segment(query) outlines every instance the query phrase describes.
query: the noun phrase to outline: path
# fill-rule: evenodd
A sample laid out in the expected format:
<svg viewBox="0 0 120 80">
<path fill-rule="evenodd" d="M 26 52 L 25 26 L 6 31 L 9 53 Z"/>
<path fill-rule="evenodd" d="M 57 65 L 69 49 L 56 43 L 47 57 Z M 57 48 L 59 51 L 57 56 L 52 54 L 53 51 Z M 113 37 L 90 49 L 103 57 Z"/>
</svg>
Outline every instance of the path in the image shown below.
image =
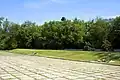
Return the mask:
<svg viewBox="0 0 120 80">
<path fill-rule="evenodd" d="M 69 61 L 65 60 L 53 59 L 41 57 L 33 56 L 17 55 L 19 56 L 7 55 L 9 56 L 5 55 L 6 56 L 1 55 L 0 58 L 0 80 L 120 80 L 120 66 L 115 66 L 99 64 L 90 63 L 82 62 Z"/>
</svg>

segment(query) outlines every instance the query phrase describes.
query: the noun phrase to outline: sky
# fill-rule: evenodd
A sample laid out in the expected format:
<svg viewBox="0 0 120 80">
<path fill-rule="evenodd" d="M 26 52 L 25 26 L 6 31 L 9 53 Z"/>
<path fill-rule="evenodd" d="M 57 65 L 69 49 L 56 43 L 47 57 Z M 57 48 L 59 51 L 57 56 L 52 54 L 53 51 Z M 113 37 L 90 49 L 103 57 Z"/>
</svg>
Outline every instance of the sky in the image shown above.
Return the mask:
<svg viewBox="0 0 120 80">
<path fill-rule="evenodd" d="M 94 18 L 97 17 L 101 17 L 106 18 L 118 16 L 120 15 L 120 0 L 0 0 L 0 16 L 7 18 L 11 21 L 18 22 L 16 23 L 21 23 L 27 20 L 29 20 L 35 22 L 39 24 L 41 24 L 47 21 L 54 20 L 60 20 L 63 16 L 67 18 L 68 19 L 74 19 L 76 16 L 79 19 L 85 20 L 89 20 Z"/>
</svg>

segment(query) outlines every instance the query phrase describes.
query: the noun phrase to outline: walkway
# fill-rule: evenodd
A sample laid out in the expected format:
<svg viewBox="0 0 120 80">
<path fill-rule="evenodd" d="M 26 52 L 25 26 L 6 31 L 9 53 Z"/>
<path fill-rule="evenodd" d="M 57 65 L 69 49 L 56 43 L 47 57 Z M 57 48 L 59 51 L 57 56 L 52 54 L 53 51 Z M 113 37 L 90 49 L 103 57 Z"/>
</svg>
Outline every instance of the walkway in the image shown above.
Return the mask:
<svg viewBox="0 0 120 80">
<path fill-rule="evenodd" d="M 17 55 L 18 56 L 10 55 L 4 55 L 6 56 L 1 55 L 0 58 L 0 80 L 120 80 L 120 66 L 115 66 L 99 64 L 90 63 L 82 62 L 78 62 L 65 60 L 53 59 L 41 57 L 33 56 Z"/>
</svg>

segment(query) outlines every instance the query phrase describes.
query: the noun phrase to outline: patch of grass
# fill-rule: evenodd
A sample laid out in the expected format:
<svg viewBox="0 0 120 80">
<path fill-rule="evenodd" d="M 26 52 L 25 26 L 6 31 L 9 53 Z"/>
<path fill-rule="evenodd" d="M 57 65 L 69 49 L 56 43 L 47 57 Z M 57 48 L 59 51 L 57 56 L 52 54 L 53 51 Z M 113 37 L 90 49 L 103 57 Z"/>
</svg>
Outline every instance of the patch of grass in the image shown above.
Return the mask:
<svg viewBox="0 0 120 80">
<path fill-rule="evenodd" d="M 10 52 L 20 54 L 28 55 L 32 55 L 34 52 L 38 54 L 34 55 L 36 56 L 49 57 L 54 58 L 58 58 L 70 60 L 85 61 L 96 61 L 100 60 L 101 57 L 99 56 L 102 55 L 107 54 L 105 52 L 101 52 L 89 51 L 76 51 L 72 50 L 74 51 L 64 50 L 42 50 L 28 49 L 15 49 L 13 50 L 8 51 Z M 114 63 L 110 63 L 113 64 L 120 64 L 120 61 L 116 60 L 115 59 Z"/>
<path fill-rule="evenodd" d="M 97 54 L 98 54 L 100 53 L 89 51 L 74 51 L 60 50 L 39 50 L 25 49 L 16 49 L 12 50 L 9 52 L 21 54 L 30 55 L 35 52 L 37 53 L 36 56 L 52 57 L 57 58 L 61 58 L 73 60 L 82 60 L 85 61 L 83 60 L 87 61 L 94 60 L 98 60 L 98 58 Z"/>
<path fill-rule="evenodd" d="M 8 52 L 0 50 L 0 55 L 8 55 Z"/>
</svg>

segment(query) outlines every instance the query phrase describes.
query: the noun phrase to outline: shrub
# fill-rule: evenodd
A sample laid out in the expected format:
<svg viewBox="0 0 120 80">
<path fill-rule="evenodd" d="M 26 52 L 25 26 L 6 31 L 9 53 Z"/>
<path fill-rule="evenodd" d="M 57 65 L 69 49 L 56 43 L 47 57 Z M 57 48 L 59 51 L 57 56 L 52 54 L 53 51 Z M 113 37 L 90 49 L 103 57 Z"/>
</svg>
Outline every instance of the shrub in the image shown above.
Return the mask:
<svg viewBox="0 0 120 80">
<path fill-rule="evenodd" d="M 112 51 L 112 47 L 111 43 L 107 40 L 104 40 L 102 45 L 102 49 L 105 51 Z"/>
<path fill-rule="evenodd" d="M 85 45 L 83 50 L 86 51 L 95 51 L 95 47 L 94 49 L 91 44 L 89 42 L 85 42 Z"/>
<path fill-rule="evenodd" d="M 84 49 L 82 50 L 86 51 L 90 51 L 90 47 L 88 46 L 84 46 Z"/>
<path fill-rule="evenodd" d="M 111 52 L 105 54 L 101 56 L 100 55 L 101 59 L 102 62 L 107 62 L 108 63 L 112 60 L 120 60 L 120 54 L 118 53 L 109 53 Z"/>
</svg>

